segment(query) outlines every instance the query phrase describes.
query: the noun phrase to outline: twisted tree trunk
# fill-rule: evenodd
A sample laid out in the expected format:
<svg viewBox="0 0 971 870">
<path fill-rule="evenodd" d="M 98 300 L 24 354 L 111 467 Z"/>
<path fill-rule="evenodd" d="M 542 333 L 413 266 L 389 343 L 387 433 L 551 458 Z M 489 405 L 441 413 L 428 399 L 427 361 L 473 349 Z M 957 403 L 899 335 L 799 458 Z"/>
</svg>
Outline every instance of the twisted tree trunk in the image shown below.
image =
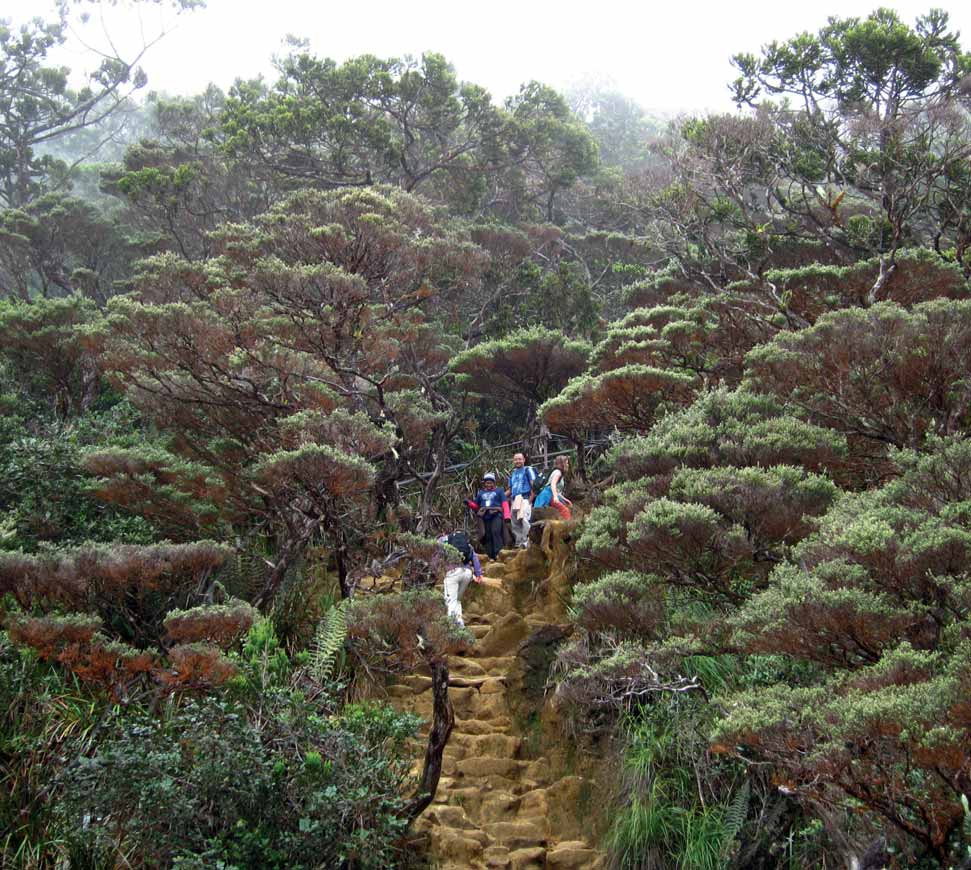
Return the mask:
<svg viewBox="0 0 971 870">
<path fill-rule="evenodd" d="M 405 815 L 410 825 L 430 805 L 435 796 L 441 775 L 443 755 L 455 721 L 454 711 L 448 693 L 449 671 L 445 656 L 431 658 L 430 665 L 432 674 L 433 712 L 433 719 L 427 742 L 423 769 L 420 781 L 414 797 L 410 800 L 405 809 Z"/>
</svg>

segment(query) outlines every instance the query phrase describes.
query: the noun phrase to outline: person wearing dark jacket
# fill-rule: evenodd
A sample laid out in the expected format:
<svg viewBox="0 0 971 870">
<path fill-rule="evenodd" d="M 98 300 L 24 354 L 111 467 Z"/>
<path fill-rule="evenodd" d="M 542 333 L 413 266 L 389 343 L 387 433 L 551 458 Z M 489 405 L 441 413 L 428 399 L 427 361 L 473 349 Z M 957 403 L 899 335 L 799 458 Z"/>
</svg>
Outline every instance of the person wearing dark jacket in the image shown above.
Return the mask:
<svg viewBox="0 0 971 870">
<path fill-rule="evenodd" d="M 494 560 L 503 546 L 503 521 L 511 518 L 509 506 L 504 490 L 496 488 L 496 476 L 492 473 L 485 473 L 482 480 L 482 488 L 478 491 L 474 500 L 467 501 L 468 506 L 482 518 L 485 528 L 485 541 L 486 551 L 490 558 Z"/>
<path fill-rule="evenodd" d="M 461 600 L 466 590 L 471 582 L 479 583 L 483 581 L 481 564 L 469 541 L 466 532 L 458 531 L 449 535 L 443 535 L 438 538 L 439 543 L 449 544 L 458 549 L 462 558 L 462 564 L 451 568 L 446 573 L 444 579 L 444 595 L 448 616 L 464 628 L 463 614 Z"/>
</svg>

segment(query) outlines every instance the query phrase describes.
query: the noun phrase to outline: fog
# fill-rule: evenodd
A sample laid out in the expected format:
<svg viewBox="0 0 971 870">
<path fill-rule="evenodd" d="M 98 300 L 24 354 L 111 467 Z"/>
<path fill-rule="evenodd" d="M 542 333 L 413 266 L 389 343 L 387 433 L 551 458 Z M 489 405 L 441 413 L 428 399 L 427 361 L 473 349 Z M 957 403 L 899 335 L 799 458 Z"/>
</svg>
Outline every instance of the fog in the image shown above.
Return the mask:
<svg viewBox="0 0 971 870">
<path fill-rule="evenodd" d="M 108 38 L 132 51 L 163 29 L 168 33 L 146 53 L 143 63 L 151 89 L 184 94 L 198 92 L 211 81 L 226 89 L 238 77 L 273 76 L 272 56 L 286 50 L 283 42 L 288 35 L 307 41 L 312 52 L 340 60 L 366 52 L 380 56 L 418 55 L 429 50 L 441 52 L 455 65 L 461 78 L 485 85 L 499 98 L 514 93 L 520 84 L 533 78 L 566 90 L 584 80 L 607 81 L 651 111 L 730 109 L 727 85 L 734 76 L 729 57 L 736 52 L 756 52 L 766 42 L 824 26 L 827 14 L 866 15 L 881 3 L 843 0 L 826 12 L 814 4 L 747 0 L 730 3 L 635 4 L 613 0 L 589 4 L 498 0 L 481 6 L 432 1 L 408 4 L 380 0 L 355 4 L 309 4 L 301 0 L 262 3 L 251 0 L 209 0 L 205 8 L 176 15 L 170 8 L 123 4 L 97 6 L 87 26 L 77 31 L 61 61 L 77 70 L 95 63 L 91 48 L 106 47 Z M 32 0 L 6 0 L 4 15 L 16 23 L 45 12 L 45 4 Z M 902 1 L 892 5 L 909 24 L 932 4 Z M 952 26 L 971 35 L 971 8 L 951 8 Z"/>
</svg>

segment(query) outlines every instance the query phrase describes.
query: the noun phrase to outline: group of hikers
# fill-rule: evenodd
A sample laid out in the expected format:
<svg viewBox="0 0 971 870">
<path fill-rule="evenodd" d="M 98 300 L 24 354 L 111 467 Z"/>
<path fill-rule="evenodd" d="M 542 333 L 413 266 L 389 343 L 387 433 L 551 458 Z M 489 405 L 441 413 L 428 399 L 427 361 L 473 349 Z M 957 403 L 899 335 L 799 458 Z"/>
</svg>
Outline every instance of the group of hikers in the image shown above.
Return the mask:
<svg viewBox="0 0 971 870">
<path fill-rule="evenodd" d="M 526 462 L 525 454 L 518 452 L 513 457 L 513 467 L 507 478 L 506 488 L 499 488 L 496 473 L 488 472 L 483 474 L 480 487 L 474 497 L 465 502 L 480 524 L 478 537 L 490 559 L 495 559 L 504 546 L 505 524 L 508 520 L 515 548 L 526 548 L 534 508 L 553 507 L 565 521 L 571 519 L 571 502 L 564 494 L 565 478 L 569 471 L 569 459 L 562 455 L 555 458 L 552 470 L 548 473 L 539 473 Z M 448 614 L 463 626 L 461 599 L 470 582 L 483 582 L 482 565 L 467 533 L 458 531 L 438 539 L 460 551 L 463 564 L 448 571 L 444 581 L 444 593 Z"/>
</svg>

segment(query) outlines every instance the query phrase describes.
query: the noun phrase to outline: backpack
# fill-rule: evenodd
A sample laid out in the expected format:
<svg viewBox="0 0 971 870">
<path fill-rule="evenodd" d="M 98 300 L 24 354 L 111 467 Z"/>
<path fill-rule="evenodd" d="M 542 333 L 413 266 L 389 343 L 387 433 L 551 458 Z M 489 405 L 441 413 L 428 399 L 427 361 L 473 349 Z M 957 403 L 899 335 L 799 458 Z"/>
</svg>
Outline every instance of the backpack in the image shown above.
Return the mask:
<svg viewBox="0 0 971 870">
<path fill-rule="evenodd" d="M 550 472 L 545 471 L 538 471 L 532 483 L 532 491 L 537 494 L 548 485 Z"/>
<path fill-rule="evenodd" d="M 465 563 L 472 562 L 473 551 L 468 534 L 464 531 L 454 531 L 447 536 L 446 543 L 457 550 L 462 556 Z"/>
</svg>

